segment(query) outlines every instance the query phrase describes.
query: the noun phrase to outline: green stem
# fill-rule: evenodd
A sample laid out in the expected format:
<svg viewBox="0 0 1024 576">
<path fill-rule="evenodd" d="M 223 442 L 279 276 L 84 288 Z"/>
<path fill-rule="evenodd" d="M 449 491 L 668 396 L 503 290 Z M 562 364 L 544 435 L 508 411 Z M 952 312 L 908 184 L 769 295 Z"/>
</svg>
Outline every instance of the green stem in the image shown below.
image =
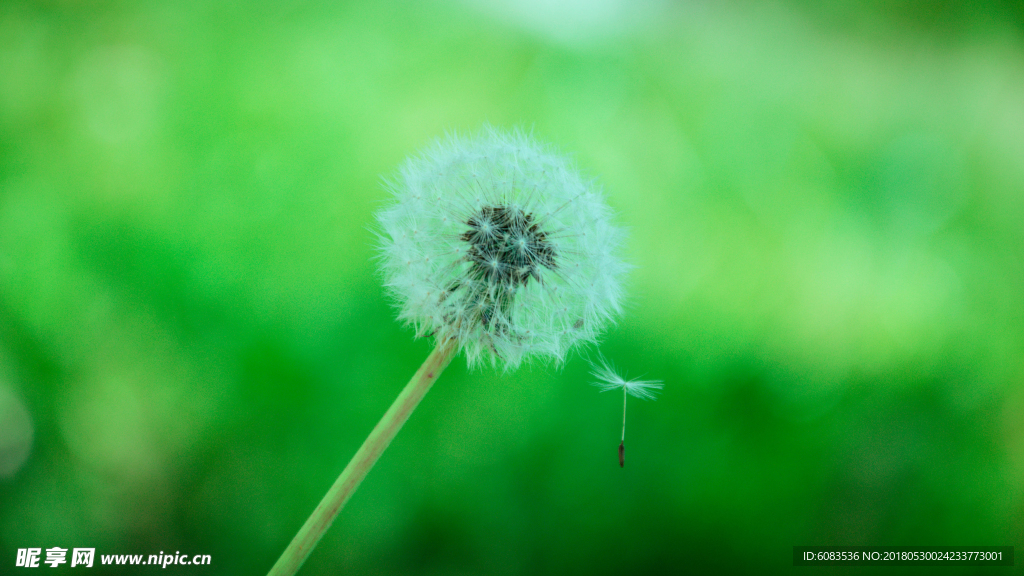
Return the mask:
<svg viewBox="0 0 1024 576">
<path fill-rule="evenodd" d="M 457 350 L 456 342 L 449 340 L 438 344 L 396 399 L 365 441 L 269 572 L 268 576 L 294 576 L 363 479 L 389 444 L 440 374 L 446 367 Z"/>
</svg>

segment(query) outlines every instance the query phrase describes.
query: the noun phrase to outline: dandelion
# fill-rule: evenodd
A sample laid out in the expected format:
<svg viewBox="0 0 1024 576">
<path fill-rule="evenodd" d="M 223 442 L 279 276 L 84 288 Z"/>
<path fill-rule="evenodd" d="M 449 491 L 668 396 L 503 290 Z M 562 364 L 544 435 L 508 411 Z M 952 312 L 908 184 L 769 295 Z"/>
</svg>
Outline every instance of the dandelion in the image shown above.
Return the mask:
<svg viewBox="0 0 1024 576">
<path fill-rule="evenodd" d="M 471 367 L 486 359 L 509 370 L 532 357 L 562 362 L 570 350 L 595 340 L 620 311 L 621 277 L 627 266 L 616 255 L 623 234 L 611 223 L 610 210 L 593 184 L 583 179 L 567 160 L 521 131 L 503 132 L 487 126 L 476 136 L 436 141 L 421 154 L 408 160 L 388 186 L 394 197 L 392 203 L 378 214 L 381 269 L 385 286 L 395 302 L 400 320 L 415 327 L 417 335 L 435 337 L 435 349 L 408 383 L 271 570 L 271 576 L 294 575 L 356 488 L 451 359 L 462 349 Z"/>
<path fill-rule="evenodd" d="M 381 229 L 381 260 L 386 284 L 398 306 L 400 319 L 416 327 L 418 334 L 456 341 L 471 366 L 486 356 L 512 369 L 529 356 L 546 357 L 561 361 L 575 345 L 594 341 L 603 328 L 620 311 L 620 278 L 625 266 L 615 254 L 621 234 L 610 222 L 609 211 L 598 190 L 581 178 L 568 162 L 522 132 L 504 133 L 489 127 L 476 137 L 440 140 L 418 157 L 408 160 L 390 186 L 396 201 L 377 216 Z"/>
<path fill-rule="evenodd" d="M 626 424 L 626 402 L 629 395 L 645 400 L 655 400 L 657 394 L 663 387 L 663 382 L 659 380 L 626 380 L 616 372 L 614 368 L 604 358 L 600 358 L 598 367 L 594 365 L 592 375 L 599 380 L 593 383 L 602 392 L 619 389 L 623 390 L 624 398 L 622 436 L 619 448 L 619 457 L 620 467 L 624 467 L 624 440 Z"/>
</svg>

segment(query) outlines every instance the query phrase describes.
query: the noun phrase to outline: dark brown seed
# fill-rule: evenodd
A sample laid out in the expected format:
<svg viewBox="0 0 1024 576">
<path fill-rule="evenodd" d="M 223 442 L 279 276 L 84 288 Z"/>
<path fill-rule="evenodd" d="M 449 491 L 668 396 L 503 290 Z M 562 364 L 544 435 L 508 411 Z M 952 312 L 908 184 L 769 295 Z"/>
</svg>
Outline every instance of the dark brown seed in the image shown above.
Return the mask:
<svg viewBox="0 0 1024 576">
<path fill-rule="evenodd" d="M 441 302 L 452 298 L 455 291 L 459 290 L 465 300 L 475 304 L 480 311 L 476 319 L 489 328 L 496 314 L 507 318 L 517 289 L 528 285 L 531 278 L 540 283 L 540 268 L 556 269 L 556 251 L 532 214 L 519 209 L 502 206 L 484 206 L 466 220 L 467 230 L 458 237 L 469 245 L 464 261 L 470 263 L 466 275 L 470 279 L 451 289 L 449 294 L 442 294 Z"/>
</svg>

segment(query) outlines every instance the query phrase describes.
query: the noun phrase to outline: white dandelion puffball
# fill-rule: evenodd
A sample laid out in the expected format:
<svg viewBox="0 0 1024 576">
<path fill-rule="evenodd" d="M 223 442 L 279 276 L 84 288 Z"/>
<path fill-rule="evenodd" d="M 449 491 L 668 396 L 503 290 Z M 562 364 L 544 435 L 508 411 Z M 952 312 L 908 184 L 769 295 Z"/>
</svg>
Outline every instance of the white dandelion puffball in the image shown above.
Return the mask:
<svg viewBox="0 0 1024 576">
<path fill-rule="evenodd" d="M 486 126 L 479 135 L 466 138 L 451 136 L 407 160 L 389 186 L 395 201 L 377 215 L 381 229 L 381 261 L 386 285 L 400 307 L 399 319 L 415 326 L 419 335 L 434 335 L 443 340 L 455 339 L 472 366 L 485 356 L 513 368 L 530 356 L 562 359 L 576 345 L 593 341 L 620 310 L 621 278 L 626 267 L 616 254 L 623 235 L 610 221 L 610 210 L 593 184 L 582 179 L 570 162 L 519 130 L 508 133 Z"/>
</svg>

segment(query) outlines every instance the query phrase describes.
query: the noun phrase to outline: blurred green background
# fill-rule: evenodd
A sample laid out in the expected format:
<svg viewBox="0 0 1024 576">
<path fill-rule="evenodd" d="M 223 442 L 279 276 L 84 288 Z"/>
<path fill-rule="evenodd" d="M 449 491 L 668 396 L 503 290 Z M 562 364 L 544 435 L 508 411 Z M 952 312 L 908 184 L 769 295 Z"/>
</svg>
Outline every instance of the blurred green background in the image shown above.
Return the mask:
<svg viewBox="0 0 1024 576">
<path fill-rule="evenodd" d="M 306 564 L 303 574 L 618 574 L 790 572 L 796 545 L 1024 545 L 1024 10 L 1018 2 L 738 2 L 630 0 L 547 2 L 81 2 L 4 0 L 0 5 L 0 573 L 13 572 L 17 547 L 95 547 L 98 554 L 211 554 L 210 568 L 167 567 L 175 574 L 264 574 L 432 346 L 395 322 L 374 264 L 373 213 L 387 201 L 380 180 L 434 137 L 483 125 L 524 126 L 568 153 L 603 186 L 630 238 L 625 251 L 632 264 L 627 311 L 600 350 L 631 375 L 666 380 L 661 400 L 630 403 L 628 467 L 616 464 L 621 399 L 589 387 L 588 364 L 577 355 L 561 368 L 536 363 L 510 373 L 453 362 Z M 146 573 L 156 569 L 94 568 L 91 573 Z"/>
</svg>

